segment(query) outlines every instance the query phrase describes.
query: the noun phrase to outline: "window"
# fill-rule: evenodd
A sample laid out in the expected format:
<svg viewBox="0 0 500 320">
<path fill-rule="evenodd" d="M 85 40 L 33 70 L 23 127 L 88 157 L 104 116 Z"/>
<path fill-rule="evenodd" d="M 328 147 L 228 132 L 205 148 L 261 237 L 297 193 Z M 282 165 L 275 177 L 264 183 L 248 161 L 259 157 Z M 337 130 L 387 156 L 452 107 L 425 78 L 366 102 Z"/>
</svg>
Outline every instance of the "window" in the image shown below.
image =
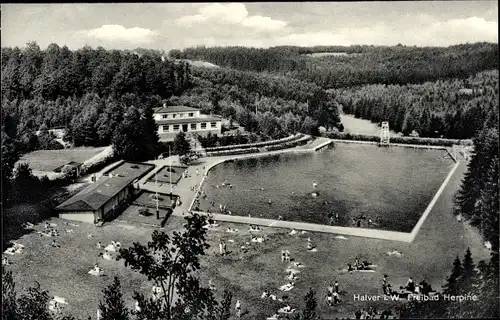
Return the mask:
<svg viewBox="0 0 500 320">
<path fill-rule="evenodd" d="M 206 129 L 207 127 L 207 123 L 201 123 L 201 129 Z"/>
<path fill-rule="evenodd" d="M 173 130 L 175 131 L 179 131 L 180 125 L 173 125 Z"/>
<path fill-rule="evenodd" d="M 193 117 L 194 115 L 194 113 L 188 113 L 189 118 L 190 117 Z"/>
<path fill-rule="evenodd" d="M 163 125 L 163 130 L 164 132 L 168 132 L 170 130 L 170 126 L 168 125 Z"/>
<path fill-rule="evenodd" d="M 172 114 L 172 118 L 176 118 L 177 114 Z"/>
<path fill-rule="evenodd" d="M 196 130 L 196 125 L 197 124 L 194 123 L 190 124 L 191 131 L 192 130 Z"/>
<path fill-rule="evenodd" d="M 180 113 L 179 116 L 181 118 L 183 118 L 185 114 L 184 113 Z"/>
<path fill-rule="evenodd" d="M 163 114 L 162 117 L 163 119 L 167 119 L 168 118 L 168 114 Z"/>
<path fill-rule="evenodd" d="M 216 128 L 217 126 L 216 122 L 212 122 L 211 124 L 211 128 Z"/>
</svg>

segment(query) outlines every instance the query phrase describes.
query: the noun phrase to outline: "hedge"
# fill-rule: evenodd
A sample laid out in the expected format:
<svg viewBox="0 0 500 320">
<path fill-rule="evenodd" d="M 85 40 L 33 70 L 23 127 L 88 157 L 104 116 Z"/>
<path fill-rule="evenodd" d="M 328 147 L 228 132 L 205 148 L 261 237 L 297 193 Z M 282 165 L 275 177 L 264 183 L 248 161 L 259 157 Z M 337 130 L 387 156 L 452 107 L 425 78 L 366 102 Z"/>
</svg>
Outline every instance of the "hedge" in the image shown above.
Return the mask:
<svg viewBox="0 0 500 320">
<path fill-rule="evenodd" d="M 235 149 L 240 149 L 257 147 L 261 147 L 279 144 L 284 142 L 291 141 L 303 136 L 303 134 L 298 133 L 300 134 L 293 135 L 277 140 L 273 140 L 255 143 L 249 144 L 244 144 L 225 146 L 219 147 L 207 148 L 205 149 L 207 152 L 220 151 Z"/>
<path fill-rule="evenodd" d="M 257 148 L 246 148 L 242 149 L 226 150 L 221 151 L 207 152 L 207 156 L 215 156 L 234 155 L 244 154 L 255 153 L 259 153 L 259 149 Z"/>
<path fill-rule="evenodd" d="M 391 143 L 423 145 L 440 146 L 450 147 L 457 144 L 467 146 L 473 146 L 472 140 L 445 139 L 441 138 L 430 138 L 410 137 L 406 137 L 394 136 L 389 138 Z M 327 137 L 333 139 L 347 140 L 364 141 L 380 142 L 380 137 L 371 135 L 354 134 L 337 132 L 332 132 L 327 134 Z"/>
</svg>

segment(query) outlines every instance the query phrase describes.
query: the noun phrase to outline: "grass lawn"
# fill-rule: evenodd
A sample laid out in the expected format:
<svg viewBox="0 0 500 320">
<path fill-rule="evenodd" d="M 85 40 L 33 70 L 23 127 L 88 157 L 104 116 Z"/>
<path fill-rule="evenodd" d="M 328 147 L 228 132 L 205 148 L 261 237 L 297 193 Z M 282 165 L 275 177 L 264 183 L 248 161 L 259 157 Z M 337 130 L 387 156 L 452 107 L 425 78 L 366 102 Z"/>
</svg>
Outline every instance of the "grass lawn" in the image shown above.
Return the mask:
<svg viewBox="0 0 500 320">
<path fill-rule="evenodd" d="M 80 148 L 56 150 L 39 150 L 23 155 L 19 161 L 20 162 L 28 162 L 33 171 L 51 171 L 60 166 L 72 161 L 74 161 L 82 163 L 103 151 L 107 147 L 99 147 L 95 148 L 91 147 L 78 147 Z"/>
<path fill-rule="evenodd" d="M 292 308 L 303 308 L 303 297 L 310 286 L 316 291 L 322 318 L 352 317 L 357 309 L 369 306 L 366 302 L 353 301 L 353 294 L 381 294 L 381 280 L 384 273 L 389 275 L 390 284 L 397 288 L 411 276 L 418 282 L 425 279 L 438 290 L 451 269 L 453 260 L 457 254 L 462 257 L 467 247 L 471 248 L 475 260 L 489 256 L 482 247 L 480 239 L 475 231 L 460 223 L 450 213 L 451 199 L 459 184 L 464 168 L 463 164 L 457 171 L 424 224 L 414 243 L 406 243 L 351 237 L 347 239 L 339 239 L 330 234 L 305 234 L 289 235 L 290 230 L 263 228 L 262 233 L 270 238 L 262 244 L 251 244 L 248 252 L 242 255 L 239 248 L 251 239 L 248 226 L 223 223 L 216 229 L 208 231 L 208 240 L 211 246 L 202 260 L 202 267 L 199 275 L 205 286 L 211 278 L 217 288 L 216 294 L 219 299 L 224 288 L 233 291 L 233 311 L 236 299 L 241 300 L 243 312 L 242 319 L 265 319 L 283 306 L 277 302 L 259 299 L 264 289 L 270 289 L 273 293 L 281 295 L 277 288 L 287 282 L 284 272 L 287 265 L 281 262 L 280 251 L 288 248 L 293 259 L 304 264 L 294 289 L 287 293 Z M 24 234 L 17 242 L 27 246 L 23 255 L 10 257 L 17 290 L 30 286 L 36 280 L 52 295 L 64 296 L 69 304 L 68 311 L 85 319 L 89 315 L 94 317 L 102 289 L 111 282 L 114 275 L 118 275 L 121 279 L 127 305 L 133 307 L 132 294 L 134 290 L 149 293 L 152 285 L 142 276 L 125 267 L 122 262 L 101 260 L 97 256 L 99 251 L 95 245 L 99 241 L 107 245 L 111 240 L 120 241 L 125 248 L 137 241 L 145 244 L 150 238 L 153 228 L 141 226 L 136 222 L 124 223 L 116 220 L 99 228 L 80 222 L 79 227 L 63 226 L 64 219 L 52 218 L 51 222 L 57 223 L 62 235 L 55 240 L 63 246 L 57 249 L 49 247 L 52 238 L 41 237 L 35 233 Z M 378 265 L 376 273 L 361 273 L 343 274 L 338 271 L 357 256 Z M 339 281 L 343 303 L 334 307 L 328 307 L 325 302 L 326 287 L 335 280 Z M 86 273 L 98 261 L 105 270 L 107 277 L 97 278 Z M 166 233 L 181 228 L 183 221 L 180 217 L 171 217 L 165 229 Z M 218 253 L 218 244 L 221 239 L 226 240 L 228 249 L 232 253 L 222 257 Z M 307 237 L 311 238 L 320 251 L 313 253 L 306 251 Z M 120 218 L 136 215 L 137 206 L 126 210 Z M 389 256 L 385 253 L 394 249 L 402 253 L 402 257 Z M 225 233 L 226 227 L 239 228 L 239 233 Z M 381 309 L 384 303 L 393 306 L 398 302 L 373 302 Z M 64 233 L 65 228 L 73 228 L 74 233 Z M 155 217 L 149 217 L 147 222 L 155 223 Z M 93 237 L 88 240 L 87 233 L 92 233 Z M 34 228 L 43 228 L 41 223 Z"/>
</svg>

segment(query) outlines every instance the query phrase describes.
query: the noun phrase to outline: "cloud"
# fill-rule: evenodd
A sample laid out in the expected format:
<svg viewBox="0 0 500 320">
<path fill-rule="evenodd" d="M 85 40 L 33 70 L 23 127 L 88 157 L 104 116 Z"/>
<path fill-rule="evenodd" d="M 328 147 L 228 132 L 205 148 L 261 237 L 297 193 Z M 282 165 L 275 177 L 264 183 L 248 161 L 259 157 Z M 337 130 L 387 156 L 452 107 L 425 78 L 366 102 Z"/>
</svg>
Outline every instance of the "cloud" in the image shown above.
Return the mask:
<svg viewBox="0 0 500 320">
<path fill-rule="evenodd" d="M 190 26 L 203 23 L 220 23 L 241 26 L 260 31 L 273 31 L 282 29 L 288 24 L 284 21 L 280 20 L 275 20 L 270 17 L 256 15 L 254 16 L 250 16 L 244 4 L 238 3 L 229 3 L 225 4 L 217 3 L 212 3 L 214 4 L 205 5 L 198 10 L 198 14 L 194 15 L 183 16 L 176 20 L 176 23 L 181 26 Z"/>
<path fill-rule="evenodd" d="M 428 35 L 428 37 L 432 37 L 436 40 L 444 42 L 446 44 L 456 43 L 456 40 L 463 42 L 485 41 L 498 42 L 498 22 L 492 21 L 487 21 L 486 19 L 477 17 L 469 17 L 471 18 L 459 19 L 451 19 L 444 22 L 436 22 L 430 25 L 423 33 Z"/>
<path fill-rule="evenodd" d="M 260 30 L 278 30 L 283 28 L 286 26 L 286 22 L 279 20 L 274 20 L 269 17 L 259 16 L 252 16 L 243 20 L 241 23 L 243 26 Z"/>
<path fill-rule="evenodd" d="M 104 25 L 99 28 L 77 32 L 77 34 L 81 35 L 98 40 L 106 42 L 127 42 L 133 44 L 141 44 L 150 43 L 154 40 L 157 35 L 156 32 L 149 29 L 141 28 L 140 27 L 126 28 L 121 25 Z"/>
</svg>

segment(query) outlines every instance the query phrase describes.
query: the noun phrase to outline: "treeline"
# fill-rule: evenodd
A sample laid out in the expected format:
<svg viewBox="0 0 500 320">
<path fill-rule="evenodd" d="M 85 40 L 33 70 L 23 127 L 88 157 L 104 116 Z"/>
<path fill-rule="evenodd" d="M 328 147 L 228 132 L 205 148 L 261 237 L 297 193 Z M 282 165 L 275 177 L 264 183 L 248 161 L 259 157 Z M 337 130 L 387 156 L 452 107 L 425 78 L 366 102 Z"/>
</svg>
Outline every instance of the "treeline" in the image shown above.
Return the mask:
<svg viewBox="0 0 500 320">
<path fill-rule="evenodd" d="M 202 60 L 221 66 L 248 71 L 265 71 L 278 73 L 313 82 L 324 88 L 339 88 L 371 84 L 396 84 L 419 83 L 449 78 L 464 78 L 485 70 L 498 69 L 499 63 L 498 44 L 488 43 L 480 43 L 456 45 L 444 48 L 438 47 L 412 47 L 399 45 L 390 47 L 378 46 L 361 46 L 343 47 L 335 46 L 306 48 L 285 46 L 263 49 L 240 47 L 196 47 L 170 51 L 169 55 L 176 58 Z M 344 52 L 348 55 L 313 57 L 306 55 L 312 52 Z"/>
<path fill-rule="evenodd" d="M 471 138 L 481 130 L 484 124 L 494 113 L 498 113 L 499 72 L 496 70 L 482 72 L 466 79 L 454 79 L 432 82 L 416 85 L 369 85 L 358 88 L 329 90 L 330 95 L 342 106 L 344 112 L 377 123 L 388 120 L 391 130 L 408 135 L 414 130 L 422 137 L 442 137 L 452 139 L 466 139 Z"/>
<path fill-rule="evenodd" d="M 65 46 L 60 47 L 56 44 L 50 44 L 46 50 L 42 50 L 35 42 L 27 44 L 26 49 L 2 47 L 1 64 L 2 70 L 1 81 L 1 89 L 2 97 L 11 100 L 31 99 L 40 97 L 47 101 L 54 101 L 58 98 L 65 97 L 74 97 L 79 98 L 88 93 L 94 93 L 100 96 L 119 95 L 130 93 L 141 96 L 158 95 L 163 98 L 167 98 L 189 86 L 190 76 L 189 65 L 185 63 L 179 63 L 163 58 L 160 52 L 142 50 L 141 53 L 115 50 L 106 50 L 100 46 L 96 49 L 86 46 L 78 50 L 72 51 Z"/>
<path fill-rule="evenodd" d="M 192 69 L 193 79 L 193 87 L 185 91 L 180 97 L 174 96 L 168 100 L 168 104 L 179 104 L 201 108 L 203 112 L 219 114 L 240 124 L 248 131 L 275 138 L 300 131 L 306 133 L 317 134 L 319 125 L 329 129 L 340 126 L 338 104 L 329 98 L 326 92 L 314 84 L 286 77 L 252 72 L 245 72 L 222 68 L 209 68 L 197 67 Z"/>
</svg>

